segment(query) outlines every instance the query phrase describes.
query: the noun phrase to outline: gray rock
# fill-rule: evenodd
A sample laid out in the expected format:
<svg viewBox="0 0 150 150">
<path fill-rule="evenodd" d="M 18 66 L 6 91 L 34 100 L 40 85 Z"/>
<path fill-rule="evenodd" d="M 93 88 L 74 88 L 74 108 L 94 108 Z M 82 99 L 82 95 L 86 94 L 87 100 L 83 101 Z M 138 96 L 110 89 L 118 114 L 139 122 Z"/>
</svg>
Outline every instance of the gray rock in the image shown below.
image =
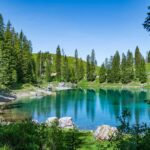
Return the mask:
<svg viewBox="0 0 150 150">
<path fill-rule="evenodd" d="M 59 127 L 64 128 L 68 128 L 73 129 L 74 128 L 74 124 L 71 117 L 62 117 L 64 118 L 60 118 L 59 121 Z"/>
<path fill-rule="evenodd" d="M 31 121 L 35 123 L 35 124 L 39 124 L 38 120 L 34 119 Z"/>
<path fill-rule="evenodd" d="M 103 126 L 99 126 L 94 133 L 94 137 L 98 140 L 109 140 L 113 137 L 116 136 L 117 130 L 117 128 L 116 127 L 112 127 L 108 125 L 101 125 Z"/>
<path fill-rule="evenodd" d="M 54 123 L 58 124 L 58 118 L 56 117 L 50 117 L 44 122 L 49 126 L 50 126 Z"/>
</svg>

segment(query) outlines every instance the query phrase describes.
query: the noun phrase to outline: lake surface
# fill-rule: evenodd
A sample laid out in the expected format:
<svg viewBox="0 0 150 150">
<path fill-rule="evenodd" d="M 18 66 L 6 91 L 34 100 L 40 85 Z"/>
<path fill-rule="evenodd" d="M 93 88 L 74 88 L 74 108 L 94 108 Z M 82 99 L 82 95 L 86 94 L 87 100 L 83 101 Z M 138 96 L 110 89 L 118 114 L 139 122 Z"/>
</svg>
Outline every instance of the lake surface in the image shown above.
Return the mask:
<svg viewBox="0 0 150 150">
<path fill-rule="evenodd" d="M 69 90 L 57 92 L 56 96 L 49 96 L 38 99 L 25 99 L 21 101 L 17 101 L 16 103 L 18 107 L 11 110 L 14 113 L 25 114 L 32 117 L 40 122 L 44 122 L 48 117 L 57 116 L 58 118 L 67 116 L 71 116 L 76 125 L 81 129 L 94 129 L 98 126 L 104 124 L 115 126 L 119 125 L 119 121 L 118 121 L 117 117 L 121 115 L 121 114 L 124 109 L 128 109 L 131 114 L 130 121 L 132 124 L 137 122 L 140 123 L 144 122 L 150 124 L 150 106 L 143 101 L 146 99 L 150 99 L 150 91 L 140 91 L 118 90 L 103 90 L 101 89 L 96 91 L 92 90 L 85 90 L 77 89 L 75 90 Z"/>
</svg>

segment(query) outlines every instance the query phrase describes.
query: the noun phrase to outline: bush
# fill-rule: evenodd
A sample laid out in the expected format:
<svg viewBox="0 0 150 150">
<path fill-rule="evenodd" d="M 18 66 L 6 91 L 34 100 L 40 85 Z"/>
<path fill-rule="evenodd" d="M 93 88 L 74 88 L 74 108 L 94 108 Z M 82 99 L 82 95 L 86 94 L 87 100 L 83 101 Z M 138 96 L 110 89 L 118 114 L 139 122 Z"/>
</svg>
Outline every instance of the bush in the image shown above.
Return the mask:
<svg viewBox="0 0 150 150">
<path fill-rule="evenodd" d="M 9 149 L 18 150 L 41 150 L 45 149 L 50 150 L 73 150 L 77 148 L 80 144 L 79 136 L 79 131 L 76 129 L 63 130 L 56 125 L 55 124 L 50 127 L 44 124 L 38 124 L 34 123 L 31 121 L 24 121 L 26 122 L 22 122 L 12 123 L 8 125 L 0 125 L 0 147 L 3 147 L 3 145 L 7 145 L 11 148 Z"/>
</svg>

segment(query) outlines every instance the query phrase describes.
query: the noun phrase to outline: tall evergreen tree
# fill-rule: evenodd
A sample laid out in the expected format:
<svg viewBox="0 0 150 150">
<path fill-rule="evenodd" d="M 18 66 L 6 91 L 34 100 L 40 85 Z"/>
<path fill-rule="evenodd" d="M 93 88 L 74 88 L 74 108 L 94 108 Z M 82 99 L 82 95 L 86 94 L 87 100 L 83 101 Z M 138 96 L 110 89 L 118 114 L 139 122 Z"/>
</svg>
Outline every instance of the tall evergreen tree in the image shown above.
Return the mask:
<svg viewBox="0 0 150 150">
<path fill-rule="evenodd" d="M 4 69 L 3 74 L 4 72 L 3 77 L 3 84 L 7 86 L 10 86 L 15 83 L 17 79 L 16 78 L 16 68 L 15 70 L 16 64 L 14 63 L 16 63 L 15 59 L 16 55 L 15 52 L 16 54 L 14 47 L 13 36 L 12 31 L 12 27 L 10 21 L 8 21 L 6 28 L 6 30 L 4 36 L 4 49 L 2 53 L 4 63 L 3 64 Z"/>
<path fill-rule="evenodd" d="M 55 62 L 56 67 L 57 79 L 59 81 L 61 81 L 61 51 L 59 45 L 56 50 L 56 64 Z"/>
<path fill-rule="evenodd" d="M 147 80 L 146 69 L 145 65 L 145 61 L 143 57 L 141 58 L 140 71 L 139 80 L 141 83 L 145 83 Z"/>
<path fill-rule="evenodd" d="M 47 54 L 46 61 L 46 81 L 48 82 L 52 81 L 51 76 L 51 64 L 52 66 L 51 60 L 51 56 L 48 52 Z"/>
<path fill-rule="evenodd" d="M 100 68 L 99 77 L 99 82 L 102 83 L 106 82 L 106 69 L 104 63 L 103 63 Z"/>
<path fill-rule="evenodd" d="M 93 81 L 95 80 L 96 76 L 96 63 L 95 52 L 93 48 L 91 55 L 91 69 L 90 74 L 91 72 L 90 76 L 90 80 Z"/>
<path fill-rule="evenodd" d="M 63 59 L 62 72 L 63 81 L 68 82 L 69 82 L 70 78 L 69 76 L 70 76 L 69 68 L 68 64 L 68 60 L 66 55 L 64 55 Z"/>
<path fill-rule="evenodd" d="M 3 58 L 4 44 L 4 24 L 2 15 L 0 13 L 0 84 L 1 86 L 3 82 L 4 68 L 4 62 Z"/>
<path fill-rule="evenodd" d="M 129 82 L 131 82 L 134 78 L 134 70 L 133 66 L 134 68 L 134 63 L 133 56 L 132 52 L 128 50 L 127 55 L 127 67 L 126 65 L 127 69 L 128 81 Z"/>
<path fill-rule="evenodd" d="M 79 66 L 79 80 L 82 80 L 84 77 L 85 72 L 84 67 L 83 61 L 80 57 Z"/>
<path fill-rule="evenodd" d="M 147 62 L 150 63 L 150 51 L 148 51 L 147 56 Z"/>
<path fill-rule="evenodd" d="M 90 56 L 88 54 L 87 56 L 86 69 L 87 82 L 88 81 L 92 80 L 91 79 L 91 69 Z"/>
<path fill-rule="evenodd" d="M 127 69 L 127 59 L 125 54 L 123 52 L 122 56 L 121 69 L 121 82 L 126 84 L 127 82 L 128 84 L 128 80 Z"/>
<path fill-rule="evenodd" d="M 78 82 L 79 78 L 79 67 L 78 56 L 78 52 L 76 48 L 75 53 L 75 76 L 76 84 Z"/>
<path fill-rule="evenodd" d="M 107 81 L 108 83 L 112 83 L 113 82 L 112 69 L 113 56 L 111 56 L 110 59 L 105 62 L 106 69 L 107 73 Z"/>
<path fill-rule="evenodd" d="M 150 32 L 150 7 L 149 5 L 148 10 L 147 17 L 146 18 L 143 25 L 145 29 L 149 32 Z"/>
<path fill-rule="evenodd" d="M 41 55 L 42 55 L 40 50 L 37 54 L 36 61 L 36 73 L 38 78 L 42 77 L 41 76 Z"/>
<path fill-rule="evenodd" d="M 136 78 L 139 78 L 140 74 L 140 70 L 141 58 L 141 54 L 139 49 L 137 45 L 135 52 L 135 72 Z"/>
<path fill-rule="evenodd" d="M 112 65 L 112 74 L 113 82 L 118 83 L 120 80 L 120 56 L 118 51 L 117 50 L 113 58 Z"/>
<path fill-rule="evenodd" d="M 74 83 L 76 82 L 75 75 L 75 71 L 74 67 L 71 67 L 70 70 L 70 80 L 73 84 Z"/>
</svg>

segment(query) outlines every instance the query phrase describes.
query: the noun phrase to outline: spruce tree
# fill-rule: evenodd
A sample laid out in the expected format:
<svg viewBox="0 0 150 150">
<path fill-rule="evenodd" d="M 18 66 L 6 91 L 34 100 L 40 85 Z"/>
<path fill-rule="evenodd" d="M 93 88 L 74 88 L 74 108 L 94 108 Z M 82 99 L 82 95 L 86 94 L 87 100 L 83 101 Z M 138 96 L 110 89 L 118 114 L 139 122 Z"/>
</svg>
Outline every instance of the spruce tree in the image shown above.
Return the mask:
<svg viewBox="0 0 150 150">
<path fill-rule="evenodd" d="M 137 45 L 135 52 L 135 74 L 136 78 L 139 78 L 140 76 L 140 70 L 141 58 L 141 54 L 139 49 Z"/>
<path fill-rule="evenodd" d="M 118 51 L 117 50 L 113 58 L 112 65 L 112 82 L 118 83 L 120 80 L 120 56 Z"/>
<path fill-rule="evenodd" d="M 143 25 L 145 29 L 149 32 L 150 32 L 150 7 L 149 5 L 148 10 L 147 17 L 146 18 Z"/>
<path fill-rule="evenodd" d="M 37 78 L 40 78 L 41 76 L 41 52 L 40 50 L 37 54 L 36 61 L 36 70 Z"/>
<path fill-rule="evenodd" d="M 3 82 L 4 68 L 4 63 L 5 63 L 3 59 L 4 44 L 4 24 L 2 15 L 0 13 L 0 84 L 1 86 Z"/>
<path fill-rule="evenodd" d="M 112 72 L 112 68 L 113 56 L 111 56 L 109 60 L 105 61 L 105 63 L 107 74 L 107 82 L 110 83 L 114 82 L 113 79 Z"/>
<path fill-rule="evenodd" d="M 123 52 L 122 56 L 121 69 L 121 82 L 125 84 L 128 83 L 128 79 L 127 70 L 127 59 L 125 54 Z"/>
<path fill-rule="evenodd" d="M 148 51 L 147 56 L 147 62 L 150 63 L 150 51 Z"/>
<path fill-rule="evenodd" d="M 51 60 L 51 56 L 48 52 L 47 54 L 46 61 L 46 69 L 45 73 L 46 75 L 46 81 L 48 82 L 52 81 L 51 76 L 51 63 L 52 65 Z"/>
<path fill-rule="evenodd" d="M 84 67 L 84 63 L 82 59 L 80 57 L 79 68 L 79 80 L 82 80 L 84 77 L 85 72 Z"/>
<path fill-rule="evenodd" d="M 134 67 L 133 69 L 134 65 L 134 61 L 132 52 L 128 50 L 127 55 L 127 67 L 126 65 L 127 69 L 128 81 L 126 82 L 130 82 L 133 81 L 134 77 Z"/>
<path fill-rule="evenodd" d="M 79 68 L 78 55 L 78 50 L 76 48 L 75 53 L 75 76 L 76 84 L 78 82 L 79 78 Z"/>
<path fill-rule="evenodd" d="M 56 67 L 57 79 L 59 81 L 61 81 L 61 51 L 59 45 L 56 50 L 56 64 L 55 62 Z"/>
<path fill-rule="evenodd" d="M 6 28 L 6 30 L 4 36 L 4 48 L 2 53 L 3 61 L 4 61 L 3 66 L 4 69 L 3 74 L 4 72 L 3 77 L 3 84 L 7 86 L 11 86 L 12 85 L 17 81 L 16 70 L 16 63 L 15 59 L 16 57 L 16 53 L 14 48 L 14 44 L 12 31 L 12 27 L 10 21 L 8 21 Z"/>
<path fill-rule="evenodd" d="M 69 80 L 69 71 L 68 60 L 66 55 L 64 55 L 63 58 L 62 71 L 62 75 L 63 81 L 68 82 L 69 82 L 70 78 Z"/>
<path fill-rule="evenodd" d="M 87 56 L 86 69 L 86 73 L 87 81 L 90 81 L 91 79 L 91 69 L 90 56 L 88 54 Z"/>
<path fill-rule="evenodd" d="M 145 61 L 143 57 L 141 59 L 140 65 L 140 69 L 139 80 L 141 83 L 145 83 L 147 80 L 146 69 L 145 65 Z"/>
<path fill-rule="evenodd" d="M 99 75 L 99 82 L 102 83 L 106 82 L 106 69 L 104 63 L 103 63 L 100 68 Z"/>
<path fill-rule="evenodd" d="M 74 67 L 71 67 L 70 70 L 70 80 L 73 84 L 74 83 L 76 82 L 75 75 L 75 71 Z"/>
<path fill-rule="evenodd" d="M 95 52 L 93 48 L 91 55 L 91 69 L 90 74 L 91 72 L 90 76 L 90 80 L 93 81 L 95 80 L 96 76 L 96 63 Z"/>
</svg>

